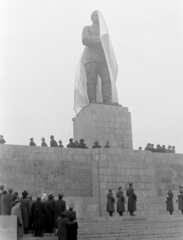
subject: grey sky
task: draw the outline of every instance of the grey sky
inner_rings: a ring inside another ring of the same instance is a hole
[[[132,115],[133,145],[136,150],[139,146],[145,147],[148,142],[156,144],[175,145],[178,152],[183,152],[183,85],[182,81],[183,71],[183,17],[183,0],[177,0],[66,0],[0,0],[0,11],[0,110],[0,134],[3,134],[8,144],[28,145],[30,137],[34,137],[36,144],[41,145],[41,137],[45,137],[48,144],[50,135],[54,135],[56,140],[61,139],[65,144],[72,135],[72,119],[75,115],[73,110],[74,80],[76,67],[84,47],[81,42],[81,33],[84,26],[91,24],[90,15],[95,10],[101,10],[109,31],[118,62],[119,70],[117,85],[120,102],[123,106],[128,107]]]

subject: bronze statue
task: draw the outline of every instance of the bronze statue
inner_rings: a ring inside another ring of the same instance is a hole
[[[115,83],[117,78],[118,68],[117,63],[110,38],[102,15],[99,11],[94,11],[91,16],[92,24],[91,26],[84,26],[82,33],[82,42],[85,47],[84,51],[79,62],[76,74],[75,85],[75,95],[74,108],[77,113],[86,106],[90,103],[100,102],[106,104],[118,104],[118,99],[117,92]]]

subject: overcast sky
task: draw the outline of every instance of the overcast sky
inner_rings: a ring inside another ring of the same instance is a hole
[[[73,109],[74,93],[74,82],[76,67],[84,47],[81,41],[81,35],[83,27],[91,24],[90,15],[95,10],[100,10],[106,22],[118,62],[119,71],[117,81],[117,86],[119,98],[119,103],[128,108],[131,113],[132,119],[133,145],[135,150],[140,146],[144,148],[147,142],[164,145],[175,145],[177,152],[183,153],[183,16],[183,0],[177,0],[4,0],[0,0],[0,134],[3,134],[7,144],[28,145],[30,137],[34,137],[36,144],[41,145],[41,137],[45,137],[48,144],[50,135],[54,135],[56,140],[61,139],[65,146],[69,138],[73,136],[72,118],[76,116]]]

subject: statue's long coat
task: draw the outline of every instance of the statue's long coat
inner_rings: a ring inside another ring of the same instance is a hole
[[[11,215],[16,215],[17,217],[17,240],[20,240],[23,236],[23,222],[22,218],[21,209],[19,205],[17,204],[13,207],[12,207],[11,211]]]
[[[22,216],[24,227],[26,229],[28,228],[29,224],[29,205],[28,207],[29,198],[21,198],[20,200],[21,204]]]
[[[112,193],[108,193],[107,196],[107,207],[106,211],[109,212],[115,212],[115,207],[114,206],[115,200]]]
[[[2,208],[2,215],[11,215],[11,204],[13,200],[13,196],[12,193],[9,193],[5,195],[2,195],[2,202],[1,200]]]
[[[116,194],[117,200],[118,198],[117,203],[117,212],[120,213],[125,211],[125,199],[123,193],[123,191],[122,190],[118,190],[118,192]]]
[[[167,211],[172,212],[174,211],[173,200],[173,193],[172,192],[168,192],[167,195],[167,201],[166,199],[167,207]]]
[[[55,200],[55,206],[54,221],[55,228],[57,225],[57,218],[60,217],[61,217],[61,213],[65,211],[66,209],[66,202],[64,200],[60,199],[59,198],[56,202]]]
[[[128,210],[129,212],[133,212],[136,211],[136,202],[137,198],[134,192],[134,191],[133,187],[129,187],[126,192],[126,194],[128,197]]]

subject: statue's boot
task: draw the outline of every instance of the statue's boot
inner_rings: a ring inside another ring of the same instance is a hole
[[[109,83],[103,82],[102,85],[102,91],[103,99],[103,103],[110,104],[112,104],[112,96],[111,83]]]
[[[96,85],[91,83],[87,83],[87,90],[88,98],[90,103],[95,103],[96,101]]]

